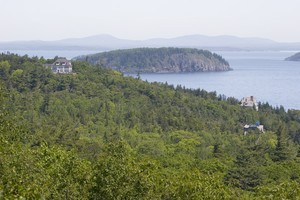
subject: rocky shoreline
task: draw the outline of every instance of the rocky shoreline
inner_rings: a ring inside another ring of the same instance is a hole
[[[286,58],[285,60],[288,61],[300,61],[300,52],[297,53],[291,56]]]
[[[196,72],[214,72],[227,71],[232,70],[228,62],[219,55],[210,52],[205,50],[192,49],[188,48],[140,48],[136,49],[119,50],[84,56],[77,57],[75,60],[79,60],[86,61],[93,64],[103,66],[101,67],[111,68],[120,71],[124,73],[173,73]]]

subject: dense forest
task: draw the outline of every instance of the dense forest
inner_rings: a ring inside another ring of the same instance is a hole
[[[149,83],[136,78],[126,77],[119,72],[95,66],[79,61],[73,62],[73,74],[54,74],[43,65],[54,61],[43,58],[1,54],[0,61],[0,199],[219,199],[300,199],[300,154],[299,150],[300,140],[300,111],[294,110],[285,111],[283,107],[272,107],[267,103],[259,104],[259,111],[249,108],[241,107],[237,99],[199,89],[190,89],[165,83]],[[244,134],[243,125],[253,123],[258,121],[265,126],[265,134],[254,130]]]
[[[219,71],[227,71],[231,69],[227,61],[219,55],[210,52],[206,50],[201,50],[189,48],[138,48],[134,49],[115,50],[108,52],[104,52],[96,54],[84,56],[80,56],[74,59],[77,60],[86,61],[92,64],[99,65],[103,67],[114,69],[126,73],[159,73],[172,72],[176,73],[181,72],[196,72]]]

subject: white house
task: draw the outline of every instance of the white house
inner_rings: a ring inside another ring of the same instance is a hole
[[[258,104],[255,97],[253,96],[249,96],[251,97],[244,97],[241,101],[241,106],[248,107],[254,108],[253,107],[258,111]]]
[[[53,64],[49,65],[46,66],[49,67],[50,67],[53,73],[60,73],[64,74],[68,73],[72,73],[72,65],[71,61],[66,59],[67,58],[62,57],[60,58],[58,58]]]
[[[264,126],[260,124],[249,124],[251,125],[246,124],[245,126],[244,124],[244,135],[245,135],[249,132],[247,131],[254,130],[258,129],[258,130],[260,133],[264,133],[265,132],[264,130]]]

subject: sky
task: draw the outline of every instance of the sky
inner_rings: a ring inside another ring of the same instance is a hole
[[[212,36],[223,35],[230,35],[242,37],[259,37],[271,39],[280,42],[300,42],[300,14],[299,10],[300,6],[300,0],[0,0],[0,22],[1,26],[0,37],[0,41],[29,40],[56,40],[68,38],[78,38],[101,34],[109,34],[122,39],[131,39],[140,40],[152,38],[170,38],[185,35],[192,35],[196,34]]]

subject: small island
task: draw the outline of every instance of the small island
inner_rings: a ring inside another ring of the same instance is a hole
[[[297,53],[291,56],[286,58],[285,61],[300,61],[300,52]]]
[[[212,72],[227,71],[231,70],[228,62],[219,55],[206,50],[201,50],[190,48],[137,48],[133,49],[117,50],[89,55],[81,56],[74,58],[76,60],[86,61],[92,64],[117,70],[126,73],[172,73],[195,72]]]

